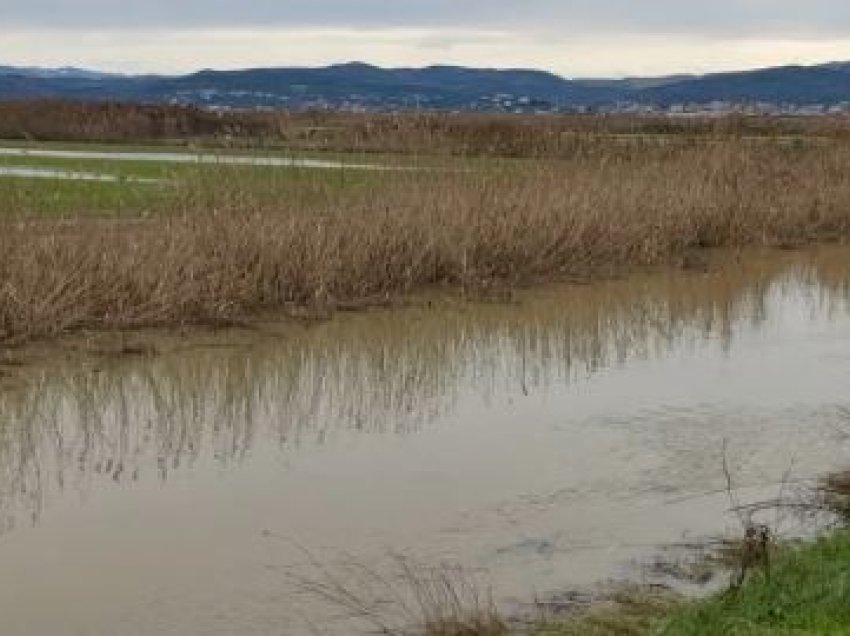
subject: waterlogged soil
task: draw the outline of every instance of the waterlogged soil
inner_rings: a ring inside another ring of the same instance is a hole
[[[49,148],[9,147],[0,147],[0,157],[121,162],[143,162],[206,165],[221,165],[316,169],[392,170],[397,168],[368,163],[357,163],[300,157],[264,156],[244,156],[221,153],[111,150],[84,150]]]
[[[33,179],[53,179],[77,181],[88,181],[112,183],[117,183],[123,180],[135,183],[156,183],[157,180],[120,177],[113,175],[79,171],[75,171],[52,168],[44,168],[20,166],[0,166],[0,177],[7,177]]]
[[[90,340],[83,357],[69,347],[7,353],[0,402],[0,610],[3,635],[74,634],[308,634],[310,625],[330,633],[357,633],[351,623],[330,618],[339,611],[304,593],[303,581],[332,577],[343,560],[367,571],[382,571],[391,553],[402,552],[426,563],[457,562],[477,573],[502,605],[564,590],[588,590],[605,580],[647,581],[658,575],[649,565],[661,549],[739,531],[738,519],[730,513],[723,450],[739,503],[777,497],[778,490],[844,467],[850,460],[850,249],[732,255],[710,271],[644,274],[592,285],[555,286],[516,294],[512,302],[479,303],[437,298],[400,308],[339,315],[325,322],[264,324],[215,334],[157,336],[128,334]],[[790,533],[797,522],[780,516],[770,522]]]

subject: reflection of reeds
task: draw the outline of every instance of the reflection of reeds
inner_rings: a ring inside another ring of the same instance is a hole
[[[165,480],[173,472],[204,462],[227,466],[255,453],[320,442],[343,434],[410,433],[453,411],[460,397],[472,393],[489,400],[563,385],[620,361],[656,355],[712,337],[724,348],[732,348],[737,327],[767,320],[780,294],[822,290],[809,298],[819,311],[828,312],[848,299],[846,251],[835,249],[801,257],[791,253],[746,257],[706,275],[668,273],[518,295],[514,304],[438,302],[393,310],[352,314],[308,327],[299,323],[275,326],[272,335],[254,331],[235,332],[227,348],[178,347],[172,354],[163,342],[161,356],[95,360],[100,373],[60,364],[31,374],[41,376],[29,389],[0,393],[0,515],[37,517],[48,499],[63,488],[86,490],[97,480],[131,483],[152,473]]]

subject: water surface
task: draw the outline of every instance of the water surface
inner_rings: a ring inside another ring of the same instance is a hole
[[[346,315],[315,325],[275,325],[220,336],[214,347],[192,341],[154,357],[129,360],[93,359],[39,370],[26,388],[0,394],[0,612],[3,634],[305,634],[305,620],[322,621],[324,609],[292,592],[291,577],[312,572],[303,549],[330,563],[343,552],[369,567],[381,567],[390,551],[402,551],[428,562],[457,561],[486,575],[499,602],[641,574],[635,563],[652,556],[660,545],[709,536],[734,528],[722,471],[724,439],[739,498],[749,501],[773,495],[790,467],[795,480],[819,475],[850,462],[850,251],[832,248],[810,252],[731,257],[714,273],[662,273],[585,286],[559,286],[519,294],[512,303],[474,303],[439,299],[402,309]]]
[[[156,179],[129,177],[121,177],[114,175],[56,168],[19,166],[0,166],[0,177],[34,178],[39,179],[53,179],[77,181],[85,181],[115,183],[121,182],[138,183],[156,183],[160,181]]]
[[[11,147],[0,147],[0,157],[33,157],[61,159],[118,161],[213,165],[227,165],[313,169],[346,169],[386,171],[402,169],[397,167],[306,158],[286,157],[254,156],[185,152],[139,151],[114,151],[46,149]]]

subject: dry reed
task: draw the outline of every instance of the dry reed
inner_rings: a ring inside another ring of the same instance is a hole
[[[211,138],[237,135],[248,136],[267,135],[272,131],[261,115],[249,113],[228,114],[211,112],[196,107],[173,105],[152,105],[125,103],[91,103],[45,99],[0,102],[0,138],[22,140],[83,141],[117,142],[185,139],[203,137]]]
[[[0,139],[102,142],[179,142],[234,146],[387,153],[542,158],[585,156],[598,148],[595,141],[601,137],[627,138],[642,144],[672,143],[676,145],[742,138],[772,140],[793,138],[846,139],[850,136],[850,118],[839,116],[809,118],[728,116],[674,118],[661,115],[584,115],[570,114],[524,115],[424,112],[378,113],[349,113],[333,111],[273,112],[241,111],[213,112],[192,106],[50,100],[0,101]]]
[[[476,578],[468,571],[458,565],[444,564],[435,566],[422,564],[402,555],[392,555],[388,565],[378,569],[368,567],[352,559],[329,566],[310,558],[317,575],[311,578],[292,577],[298,591],[320,601],[337,612],[345,634],[351,634],[356,625],[365,626],[365,632],[393,636],[508,636],[508,628],[488,593],[483,592]]]
[[[785,245],[846,239],[850,234],[850,150],[837,144],[819,148],[756,147],[732,141],[698,148],[620,154],[615,150],[599,159],[512,163],[462,172],[391,173],[353,187],[339,187],[333,179],[280,180],[264,190],[243,171],[222,169],[185,186],[175,213],[143,220],[6,220],[0,230],[0,342],[14,342],[82,328],[113,328],[194,323],[219,324],[265,310],[309,309],[323,311],[344,305],[378,302],[437,284],[477,291],[492,285],[526,284],[535,280],[617,274],[634,267],[682,262],[683,256],[702,248]]]

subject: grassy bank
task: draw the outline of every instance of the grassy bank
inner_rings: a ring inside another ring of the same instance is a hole
[[[740,589],[685,608],[675,613],[666,625],[656,631],[664,636],[719,635],[761,635],[798,634],[827,635],[850,634],[850,533],[843,532],[804,547],[785,549],[769,572],[762,571],[754,576]]]
[[[542,279],[585,278],[623,273],[631,268],[669,264],[699,265],[698,251],[705,248],[801,244],[850,238],[850,150],[838,144],[823,148],[758,147],[731,141],[711,146],[637,151],[612,144],[597,158],[493,164],[466,171],[431,170],[365,174],[352,171],[302,171],[225,167],[192,172],[171,187],[167,205],[142,218],[91,219],[84,208],[57,221],[20,215],[14,197],[0,201],[0,342],[10,343],[85,328],[112,328],[180,324],[222,324],[268,310],[328,312],[334,309],[382,302],[435,284],[474,293],[494,286],[527,284]]]
[[[640,594],[622,595],[611,606],[593,610],[579,618],[547,624],[539,628],[535,636],[765,636],[789,635],[826,636],[850,634],[850,533],[844,531],[805,546],[789,547],[781,549],[769,571],[755,572],[743,586],[695,603],[677,603],[668,598]]]
[[[769,567],[752,571],[742,584],[700,601],[687,601],[673,593],[639,586],[624,587],[584,609],[567,605],[560,609],[565,618],[551,618],[536,622],[523,618],[508,620],[500,613],[476,580],[463,570],[448,566],[428,567],[406,561],[394,562],[392,571],[374,571],[357,564],[336,565],[332,571],[318,565],[318,579],[298,579],[298,589],[341,611],[341,615],[368,629],[354,633],[381,633],[396,636],[611,636],[836,636],[850,634],[850,532],[843,530],[810,543],[783,546],[775,550]]]

